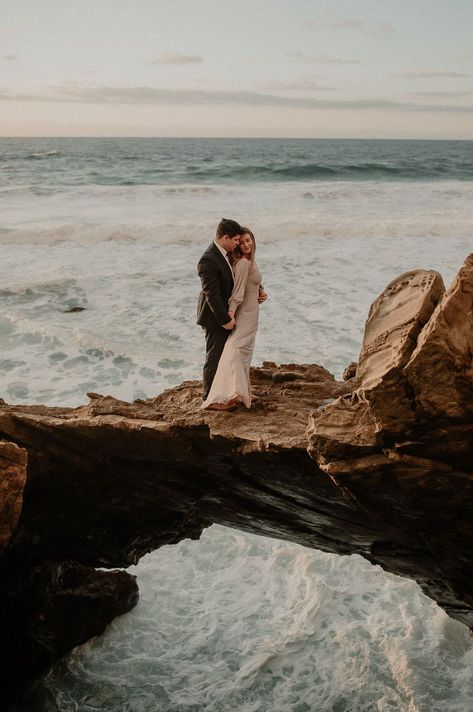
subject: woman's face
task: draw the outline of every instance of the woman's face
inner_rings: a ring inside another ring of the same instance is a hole
[[[249,234],[246,233],[241,236],[239,245],[241,251],[244,256],[248,256],[252,254],[253,248],[253,240]]]

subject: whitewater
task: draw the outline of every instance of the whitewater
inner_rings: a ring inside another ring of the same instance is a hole
[[[199,286],[195,266],[221,217],[231,217],[251,226],[257,238],[258,262],[269,298],[262,308],[254,361],[320,363],[340,377],[344,367],[358,356],[369,306],[388,282],[402,272],[419,267],[439,270],[448,286],[472,246],[473,202],[473,150],[468,142],[386,142],[210,141],[2,139],[0,145],[0,396],[8,402],[75,406],[84,403],[89,390],[129,400],[150,397],[187,379],[200,378],[204,352],[203,336],[194,319]],[[464,712],[473,709],[473,645],[468,630],[427,599],[415,583],[386,573],[357,556],[339,557],[213,525],[198,541],[184,541],[148,555],[129,571],[138,577],[141,599],[134,611],[114,621],[102,637],[87,642],[33,684],[15,708],[19,711],[195,712],[202,711]]]

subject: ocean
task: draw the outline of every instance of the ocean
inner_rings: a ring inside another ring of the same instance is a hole
[[[473,246],[473,142],[443,141],[200,139],[4,139],[0,141],[0,392],[6,402],[78,406],[90,390],[128,400],[151,397],[188,379],[200,378],[204,352],[203,334],[194,321],[199,284],[195,268],[221,217],[233,218],[252,228],[257,239],[257,260],[269,298],[262,308],[253,364],[266,360],[323,364],[339,378],[345,366],[358,356],[368,308],[387,283],[402,272],[421,267],[440,271],[448,285]],[[385,573],[357,556],[339,557],[213,525],[200,539],[163,548],[143,558],[131,571],[138,577],[141,595],[137,608],[112,623],[104,635],[75,650],[32,685],[16,708],[17,712],[157,712],[467,712],[473,708],[473,642],[466,629],[423,595],[415,582]]]

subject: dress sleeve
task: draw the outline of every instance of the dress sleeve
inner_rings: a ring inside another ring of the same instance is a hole
[[[252,263],[245,258],[241,258],[235,265],[234,276],[234,287],[229,302],[229,311],[235,312],[243,300],[246,286],[250,269]]]

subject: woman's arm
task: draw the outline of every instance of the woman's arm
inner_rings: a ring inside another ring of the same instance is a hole
[[[229,302],[229,311],[233,315],[243,300],[250,268],[252,264],[250,261],[245,258],[241,258],[235,265],[234,274],[234,287]]]

